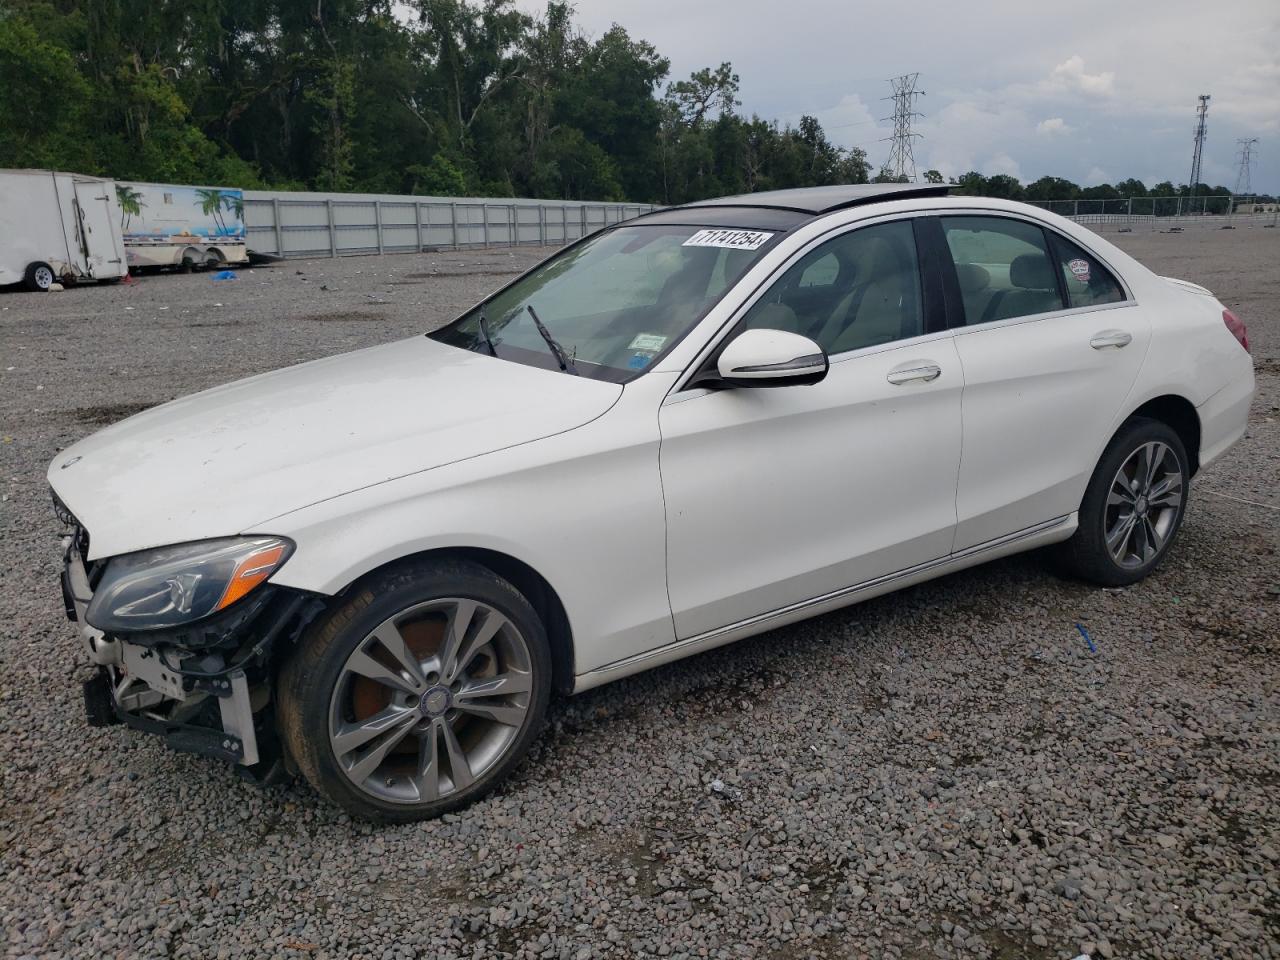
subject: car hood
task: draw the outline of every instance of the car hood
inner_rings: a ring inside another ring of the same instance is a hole
[[[57,495],[90,534],[90,559],[175,543],[235,534],[311,504],[375,484],[573,429],[601,415],[619,398],[621,386],[527,366],[448,346],[420,337],[298,365],[225,385],[153,408],[92,435],[62,452],[49,467],[48,478]]]

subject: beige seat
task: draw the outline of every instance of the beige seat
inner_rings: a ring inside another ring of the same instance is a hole
[[[991,276],[989,271],[980,265],[972,263],[957,263],[955,268],[965,312],[966,322],[971,323],[980,322],[994,293],[991,289]]]
[[[982,316],[982,322],[1013,318],[1062,309],[1056,278],[1050,261],[1042,254],[1023,254],[1013,259],[1010,268],[1010,281],[1013,288],[1007,291],[998,291],[988,304]]]
[[[861,281],[839,303],[823,328],[820,341],[831,354],[894,341],[920,333],[920,310],[916,275],[912,261],[902,254],[884,237],[868,237],[857,259],[857,275]]]

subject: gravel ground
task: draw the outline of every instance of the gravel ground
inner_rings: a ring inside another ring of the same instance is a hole
[[[444,321],[541,254],[531,250],[314,261],[243,271],[234,283],[194,274],[52,295],[0,294],[0,789],[0,945],[7,956],[146,957],[926,957],[1280,957],[1280,305],[1280,229],[1114,236],[1158,271],[1208,284],[1249,323],[1260,386],[1248,438],[1196,481],[1190,514],[1175,552],[1157,574],[1136,587],[1108,592],[1057,580],[1036,557],[1005,560],[731,646],[553,705],[549,730],[513,780],[489,800],[436,822],[389,829],[353,822],[299,784],[256,791],[219,763],[173,754],[143,734],[84,726],[77,682],[87,673],[57,591],[57,534],[42,474],[59,447],[139,408],[244,375],[409,334]],[[1086,625],[1098,648],[1092,654],[1075,625]]]

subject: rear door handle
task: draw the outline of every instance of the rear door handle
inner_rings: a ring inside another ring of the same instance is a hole
[[[929,382],[938,378],[941,374],[941,368],[937,363],[927,360],[915,360],[902,364],[890,370],[886,376],[888,382],[895,385],[901,385],[913,382]]]
[[[1132,336],[1126,331],[1112,329],[1102,331],[1094,335],[1090,341],[1090,346],[1097,350],[1109,348],[1123,348],[1132,342]]]

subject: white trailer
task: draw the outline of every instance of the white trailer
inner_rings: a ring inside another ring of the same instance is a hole
[[[47,291],[54,282],[118,280],[127,274],[127,259],[120,227],[120,212],[113,181],[76,174],[42,170],[0,170],[0,284],[22,284],[31,291]]]
[[[234,188],[127,182],[119,181],[115,188],[121,211],[121,225],[129,265],[133,267],[177,267],[196,269],[243,263],[248,260],[242,191]]]

